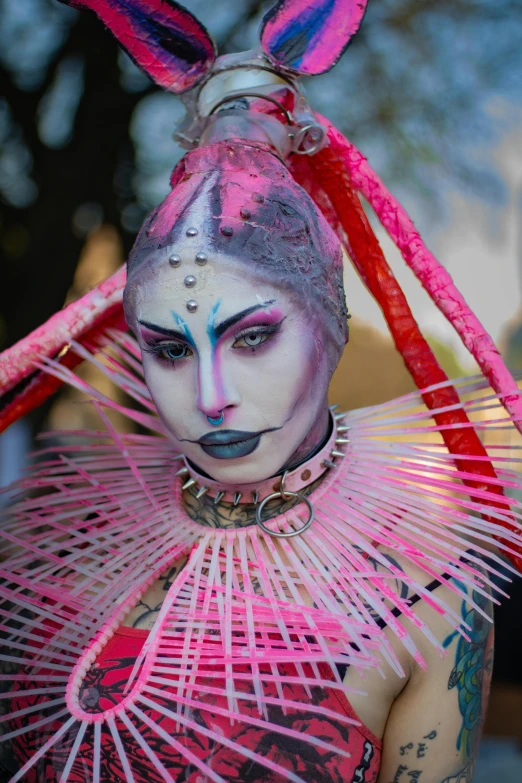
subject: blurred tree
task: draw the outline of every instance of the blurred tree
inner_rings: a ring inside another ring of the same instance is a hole
[[[2,280],[0,287],[0,349],[7,346],[44,321],[64,303],[85,238],[104,222],[120,231],[126,253],[145,214],[167,192],[169,172],[180,154],[170,136],[182,110],[178,99],[155,90],[117,46],[92,14],[75,12],[53,0],[0,0],[0,146],[0,165]],[[482,160],[473,159],[470,141],[477,142],[493,132],[488,100],[497,95],[517,101],[522,62],[518,31],[522,20],[522,4],[515,0],[370,0],[367,17],[354,44],[332,72],[308,82],[313,105],[329,116],[372,157],[372,161],[392,186],[408,193],[438,194],[444,177],[470,184],[480,195],[499,195],[499,184]],[[222,53],[256,47],[260,17],[273,3],[259,0],[186,0],[185,4],[209,27]]]

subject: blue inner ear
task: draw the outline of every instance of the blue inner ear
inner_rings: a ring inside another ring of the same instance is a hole
[[[261,29],[261,47],[273,62],[302,74],[317,74],[326,72],[335,64],[347,47],[360,26],[366,7],[366,0],[285,0],[280,0],[264,17]]]
[[[334,5],[336,0],[327,0],[322,5],[311,8],[309,12],[294,18],[282,28],[277,36],[273,38],[270,44],[270,52],[277,61],[283,63],[288,67],[298,70],[302,60],[310,46],[312,39],[316,38],[322,31],[325,21]]]
[[[186,38],[184,34],[152,18],[144,19],[137,14],[134,14],[135,27],[142,29],[145,34],[152,39],[150,44],[172,55],[177,61],[184,62],[188,65],[193,65],[199,62],[204,62],[208,57],[208,49],[195,39],[190,40]]]

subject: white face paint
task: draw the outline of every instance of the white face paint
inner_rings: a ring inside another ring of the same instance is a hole
[[[209,261],[202,269],[187,261],[175,270],[167,263],[154,267],[153,273],[140,275],[132,285],[132,312],[128,315],[142,349],[146,382],[159,413],[176,446],[203,471],[216,480],[233,484],[255,482],[276,474],[288,462],[319,420],[324,421],[329,372],[317,316],[271,283],[253,279],[247,266],[222,257],[216,265]],[[193,287],[187,288],[183,282],[189,273],[198,279]],[[187,303],[190,299],[198,303],[195,312],[188,312]]]

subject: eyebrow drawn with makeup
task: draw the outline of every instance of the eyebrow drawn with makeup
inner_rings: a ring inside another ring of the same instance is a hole
[[[186,342],[188,339],[187,335],[183,332],[178,330],[166,328],[143,320],[138,320],[138,323],[142,326],[165,336],[168,336],[173,338],[182,340]]]
[[[275,299],[254,305],[236,314],[231,316],[220,323],[213,327],[214,335],[219,339],[226,331],[244,318],[253,313],[270,305],[275,303]]]
[[[231,316],[212,328],[216,339],[218,339],[231,327],[249,315],[257,311],[265,308],[275,303],[275,298],[252,306]],[[159,334],[188,342],[194,344],[189,331],[185,328],[181,331],[160,326],[144,320],[138,320],[138,324]]]

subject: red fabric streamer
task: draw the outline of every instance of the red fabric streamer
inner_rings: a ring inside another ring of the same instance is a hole
[[[420,390],[448,380],[417,324],[405,297],[386,260],[357,194],[355,192],[342,162],[328,146],[306,161],[293,157],[291,167],[295,177],[326,212],[326,216],[343,241],[361,278],[382,309],[393,339],[414,381]],[[449,451],[456,457],[455,461],[459,470],[482,475],[486,478],[496,478],[496,473],[490,461],[467,460],[466,457],[488,457],[487,452],[473,428],[465,411],[460,410],[434,414],[435,421],[441,428],[441,434]],[[459,404],[459,397],[453,386],[423,394],[423,400],[430,410]],[[467,486],[503,495],[502,489],[495,485],[464,479]],[[513,564],[522,572],[522,549],[518,549],[521,557],[511,557]],[[489,501],[489,504],[506,512],[509,508],[506,504]],[[511,531],[515,529],[505,521],[504,526]],[[456,424],[463,425],[455,429],[447,428]]]

